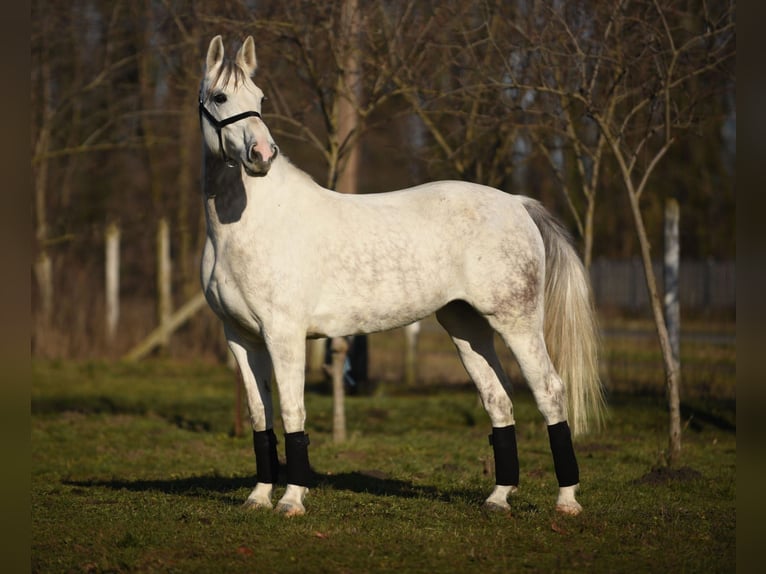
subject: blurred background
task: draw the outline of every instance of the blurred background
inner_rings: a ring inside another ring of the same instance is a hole
[[[537,198],[566,225],[590,272],[605,340],[602,371],[610,388],[663,390],[663,373],[641,255],[641,234],[646,235],[661,293],[664,211],[671,198],[680,206],[680,254],[681,353],[685,390],[733,398],[736,372],[735,199],[736,130],[734,4],[724,1],[486,1],[150,0],[32,0],[31,138],[34,230],[32,355],[38,359],[118,359],[146,344],[140,355],[185,360],[226,361],[228,353],[220,324],[200,298],[199,260],[206,233],[201,194],[201,146],[197,98],[208,42],[220,33],[231,58],[248,34],[254,37],[259,68],[254,79],[267,95],[262,114],[283,153],[321,184],[347,193],[375,193],[440,179],[469,180]],[[445,334],[428,318],[421,328],[416,375],[418,383],[461,383],[468,380]],[[369,379],[401,382],[405,368],[405,334],[397,331],[369,337]],[[502,358],[513,375],[515,367],[507,351]]]

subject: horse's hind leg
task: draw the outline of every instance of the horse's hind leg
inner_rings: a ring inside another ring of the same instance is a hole
[[[560,512],[573,515],[579,514],[582,508],[575,498],[575,493],[579,486],[579,470],[572,443],[570,431],[567,420],[567,402],[566,389],[551,361],[546,346],[541,328],[531,331],[517,332],[505,330],[501,326],[498,330],[514,354],[535,398],[538,408],[546,421],[555,471],[560,488],[556,508]]]
[[[270,387],[270,380],[272,368],[269,354],[264,344],[243,345],[235,335],[227,331],[227,336],[230,348],[238,364],[246,393],[253,434],[253,444],[256,461],[257,485],[245,501],[244,506],[254,508],[272,508],[271,498],[273,487],[278,478],[279,463],[277,452],[277,442],[273,427],[273,411]]]
[[[444,307],[436,313],[437,319],[448,332],[457,348],[461,360],[471,378],[477,387],[484,407],[490,418],[492,425],[492,433],[490,439],[494,451],[496,487],[484,504],[491,509],[509,510],[508,495],[517,489],[519,481],[519,468],[510,383],[494,350],[494,332],[485,319],[466,303],[458,300]]]

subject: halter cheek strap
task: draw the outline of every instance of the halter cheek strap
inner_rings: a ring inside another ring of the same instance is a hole
[[[234,123],[250,117],[257,117],[262,119],[261,114],[256,111],[247,111],[222,120],[216,119],[208,109],[204,105],[202,97],[199,98],[199,105],[200,121],[203,117],[207,119],[214,128],[218,136],[220,149],[222,157],[227,164],[232,167],[236,165],[234,161],[229,159],[223,146],[222,135],[222,128]]]

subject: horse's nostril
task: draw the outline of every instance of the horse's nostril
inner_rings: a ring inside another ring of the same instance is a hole
[[[279,149],[274,143],[262,144],[254,143],[249,150],[249,160],[254,163],[270,162],[277,156]]]

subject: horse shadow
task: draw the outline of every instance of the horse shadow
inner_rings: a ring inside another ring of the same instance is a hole
[[[234,506],[243,503],[242,490],[248,491],[254,487],[257,481],[255,475],[243,476],[223,476],[215,474],[179,478],[157,479],[140,479],[132,480],[116,478],[108,480],[78,480],[64,479],[61,484],[78,489],[100,488],[133,492],[159,492],[167,495],[219,500]],[[343,491],[409,499],[425,499],[448,503],[458,500],[477,502],[483,500],[478,490],[458,489],[440,489],[432,485],[416,484],[410,481],[391,478],[377,471],[364,471],[323,474],[314,472],[309,486],[313,489]],[[282,465],[280,475],[286,477],[286,466]],[[279,480],[278,487],[286,486],[285,480]]]

